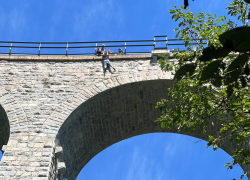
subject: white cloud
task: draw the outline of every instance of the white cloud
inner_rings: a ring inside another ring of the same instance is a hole
[[[164,167],[160,166],[160,163],[155,159],[150,158],[146,152],[146,151],[142,149],[144,148],[134,147],[132,159],[130,163],[131,164],[128,170],[127,175],[124,179],[127,180],[149,180],[153,179],[158,180],[163,180],[164,175],[166,175],[166,167]]]
[[[165,155],[165,159],[168,159],[173,157],[177,151],[178,148],[181,148],[182,142],[183,137],[180,137],[184,135],[177,134],[169,134],[168,139],[166,142],[164,157]]]
[[[126,180],[136,179],[139,180],[146,180],[150,177],[151,171],[147,171],[146,166],[151,166],[150,161],[146,158],[148,157],[142,156],[142,153],[139,148],[135,147],[134,150],[132,161],[131,165],[128,171],[128,176],[127,174]]]

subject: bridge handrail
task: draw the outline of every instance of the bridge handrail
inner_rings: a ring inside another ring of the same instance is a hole
[[[115,41],[97,41],[75,42],[29,42],[7,41],[0,41],[0,55],[16,55],[20,56],[24,55],[43,56],[77,56],[92,55],[96,55],[96,49],[102,45],[100,44],[105,44],[105,48],[115,48],[113,47],[125,48],[125,54],[133,53],[140,54],[144,54],[151,53],[152,50],[161,49],[168,49],[168,46],[174,46],[186,45],[183,43],[168,43],[175,41],[181,41],[181,39],[169,39],[165,34],[161,36],[154,36],[154,40],[137,40]],[[148,48],[147,51],[139,51],[135,49],[128,51],[127,48],[131,48],[133,47],[153,47],[149,52]],[[73,50],[73,49],[77,50],[82,49],[80,53],[69,53],[69,50]],[[157,47],[157,42],[164,42],[164,46]],[[56,50],[65,49],[64,53],[57,53]],[[53,49],[55,51],[52,53],[48,53],[43,50],[49,50]],[[80,45],[78,44],[95,44],[93,45]],[[189,43],[194,45],[198,43]],[[166,38],[164,39],[156,39],[158,38]],[[115,43],[122,43],[120,44],[113,44]],[[129,44],[131,43],[138,43],[136,44]],[[30,52],[34,50],[37,52]],[[86,53],[82,51],[89,51]],[[27,50],[29,52],[23,52]]]

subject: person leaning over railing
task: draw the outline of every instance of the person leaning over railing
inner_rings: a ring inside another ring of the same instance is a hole
[[[100,56],[103,52],[103,55],[105,51],[104,46],[106,45],[102,44],[102,46],[97,49],[96,55]],[[108,51],[110,54],[113,53],[109,48]]]
[[[119,48],[118,51],[119,51],[118,55],[124,55],[124,51],[123,53],[122,48]]]

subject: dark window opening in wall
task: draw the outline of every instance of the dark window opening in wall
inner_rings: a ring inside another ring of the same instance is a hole
[[[214,179],[214,180],[238,178],[243,172],[240,166],[234,167],[235,169],[229,171],[224,167],[225,163],[229,162],[231,159],[227,153],[221,149],[219,149],[215,152],[212,148],[206,148],[207,142],[190,136],[170,133],[152,133],[132,137],[116,143],[105,149],[91,159],[78,175],[77,180],[86,179],[91,179],[114,180],[120,179],[125,180],[139,180],[143,179],[148,180],[178,179],[207,180]]]

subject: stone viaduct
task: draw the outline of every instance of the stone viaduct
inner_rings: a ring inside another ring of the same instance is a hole
[[[173,76],[171,72],[162,72],[157,63],[157,51],[149,55],[136,55],[112,56],[111,61],[116,68],[116,72],[110,71],[104,72],[101,57],[91,56],[74,57],[14,56],[0,56],[0,145],[3,155],[0,165],[0,180],[18,179],[45,180],[64,179],[75,180],[83,167],[97,154],[111,145],[127,138],[146,133],[163,132],[159,124],[153,122],[161,115],[155,108],[156,102],[163,98],[167,98],[166,88],[172,86],[172,80]],[[232,154],[237,145],[229,142],[223,142],[221,148],[229,154]],[[205,136],[197,131],[192,134],[181,132],[174,129],[166,131],[168,132],[187,134],[201,139],[208,140]],[[215,127],[210,127],[208,131],[213,132],[219,127],[218,123]],[[171,58],[170,53],[166,53],[166,58]],[[242,167],[245,171],[250,168]]]

